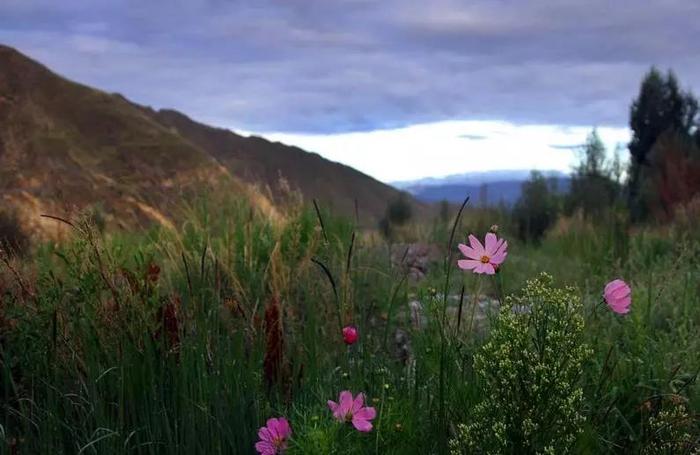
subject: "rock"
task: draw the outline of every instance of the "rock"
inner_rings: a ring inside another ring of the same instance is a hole
[[[441,259],[439,248],[435,245],[424,243],[413,243],[409,244],[397,244],[392,246],[391,255],[392,266],[397,267],[401,267],[408,276],[411,281],[418,282],[425,278],[431,266]]]

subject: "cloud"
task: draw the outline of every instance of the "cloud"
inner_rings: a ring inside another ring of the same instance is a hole
[[[274,132],[320,134],[367,131],[457,119],[501,120],[521,124],[549,124],[623,127],[627,121],[628,109],[642,76],[651,64],[674,68],[685,85],[700,89],[700,64],[694,47],[700,40],[700,3],[677,0],[651,0],[642,6],[628,2],[590,1],[498,0],[412,2],[403,0],[237,0],[154,0],[146,2],[133,0],[94,2],[83,0],[6,0],[0,3],[0,40],[34,56],[67,77],[126,95],[134,100],[157,107],[175,107],[207,122],[263,133]]]
[[[562,150],[579,150],[586,145],[584,143],[580,143],[578,144],[550,144],[549,147],[553,149]]]
[[[483,140],[488,138],[488,136],[481,134],[462,134],[457,137],[474,141],[475,140]]]
[[[553,170],[569,172],[580,157],[577,149],[554,150],[550,143],[579,144],[584,142],[591,129],[586,126],[571,126],[564,128],[552,125],[521,125],[500,121],[444,121],[413,125],[408,127],[376,131],[318,135],[277,133],[268,135],[269,139],[294,144],[332,160],[344,163],[386,182],[411,180],[426,176],[445,176],[465,172],[524,169]],[[611,155],[618,144],[626,144],[629,140],[629,131],[625,128],[602,127],[596,130]],[[465,141],[461,136],[465,130],[484,138],[476,141]]]

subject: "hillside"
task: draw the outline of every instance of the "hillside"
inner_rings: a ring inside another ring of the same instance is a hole
[[[260,192],[255,188],[276,187],[280,176],[284,176],[292,188],[299,188],[307,199],[318,198],[345,215],[354,213],[354,199],[358,198],[361,212],[373,223],[397,191],[356,171],[295,148],[257,138],[246,138],[225,130],[216,129],[192,121],[182,114],[172,111],[155,111],[135,104],[118,95],[110,94],[64,79],[14,49],[0,45],[0,209],[18,210],[23,224],[33,233],[47,233],[56,228],[55,223],[38,217],[40,213],[69,214],[92,207],[103,213],[109,227],[133,228],[154,222],[167,224],[172,222],[173,208],[187,194],[200,192],[209,187],[247,196],[258,205],[267,205],[266,191]]]
[[[273,201],[284,197],[285,188],[279,184],[282,176],[291,188],[300,190],[306,200],[317,199],[337,213],[353,216],[356,199],[362,224],[373,224],[383,215],[387,202],[398,195],[397,190],[347,166],[324,159],[320,155],[255,136],[244,137],[225,129],[215,128],[199,123],[176,111],[170,110],[154,111],[149,109],[145,111],[163,125],[170,128],[214,157],[234,175],[250,184],[261,185],[272,193]]]

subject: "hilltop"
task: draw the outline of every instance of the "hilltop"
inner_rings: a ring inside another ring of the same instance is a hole
[[[157,110],[134,103],[119,94],[112,94],[67,80],[11,47],[0,46],[0,207],[18,211],[23,224],[32,232],[50,233],[56,224],[40,218],[41,213],[64,215],[91,208],[102,212],[109,227],[133,228],[154,223],[173,224],[173,209],[185,196],[212,189],[242,195],[264,210],[271,210],[270,204],[283,204],[282,192],[298,189],[307,202],[314,198],[341,215],[354,216],[356,199],[364,225],[374,225],[390,200],[399,194],[397,190],[355,170],[297,148],[255,137],[245,137],[228,130],[210,127],[192,120],[184,114],[171,110]]]

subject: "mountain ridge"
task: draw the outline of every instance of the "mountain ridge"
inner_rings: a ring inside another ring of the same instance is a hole
[[[274,203],[279,203],[284,190],[279,184],[284,178],[292,189],[299,189],[306,200],[315,199],[344,215],[354,216],[356,198],[367,225],[375,224],[390,200],[400,192],[353,169],[297,148],[255,137],[243,137],[231,131],[202,124],[177,111],[166,109],[157,110],[137,104],[118,94],[112,94],[68,80],[14,49],[0,44],[0,209],[16,211],[28,231],[43,233],[56,229],[55,223],[39,217],[41,213],[67,214],[95,207],[105,212],[109,227],[134,228],[153,223],[174,224],[174,207],[187,195],[206,189],[239,194],[269,213],[274,212]]]

